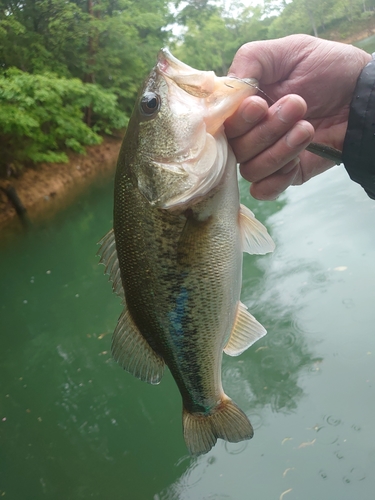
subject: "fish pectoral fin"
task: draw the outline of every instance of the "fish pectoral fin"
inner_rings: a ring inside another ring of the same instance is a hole
[[[264,225],[256,219],[253,213],[245,206],[241,204],[239,214],[239,221],[243,252],[251,254],[265,254],[271,252],[275,249],[275,244],[273,241]]]
[[[113,228],[97,243],[101,245],[97,253],[101,257],[99,263],[105,264],[105,274],[109,275],[109,280],[112,281],[112,285],[113,291],[123,299],[124,299],[124,292],[122,284],[121,275],[117,253],[115,238]]]
[[[239,302],[235,322],[228,342],[223,351],[228,355],[233,356],[237,356],[241,354],[249,347],[258,340],[264,336],[267,332],[265,328],[249,313],[246,306],[241,302]]]
[[[120,316],[112,338],[112,354],[114,359],[127,371],[141,380],[154,385],[159,383],[162,377],[165,365],[164,361],[150,346],[147,341],[142,335],[133,321],[128,310],[125,308]]]
[[[219,404],[209,415],[190,413],[184,407],[183,412],[183,422],[184,438],[190,454],[196,456],[206,453],[214,446],[218,438],[224,439],[229,442],[238,442],[252,438],[254,432],[251,424],[244,412],[228,397],[225,394],[223,399]]]

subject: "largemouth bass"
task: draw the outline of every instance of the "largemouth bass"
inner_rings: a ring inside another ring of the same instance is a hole
[[[159,53],[157,63],[143,85],[130,120],[118,159],[114,195],[114,227],[101,241],[99,253],[113,284],[114,291],[123,298],[124,308],[113,335],[112,346],[113,357],[124,369],[140,379],[158,385],[167,364],[181,392],[183,404],[183,433],[190,454],[197,455],[209,452],[219,437],[233,443],[253,437],[253,429],[247,417],[223,391],[221,373],[223,351],[232,356],[239,355],[267,332],[240,301],[242,270],[242,252],[263,254],[274,250],[274,244],[264,227],[245,206],[240,205],[235,157],[226,140],[223,124],[245,97],[256,92],[255,82],[216,76],[213,72],[196,70],[179,61],[165,49]]]

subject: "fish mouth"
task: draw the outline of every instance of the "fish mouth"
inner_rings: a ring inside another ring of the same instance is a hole
[[[193,68],[174,57],[166,47],[159,51],[157,64],[156,68],[159,73],[171,80],[178,86],[189,94],[199,98],[205,98],[223,96],[227,97],[240,91],[246,92],[250,95],[256,93],[258,89],[258,80],[251,78],[240,79],[232,76],[217,77],[213,71],[201,71]]]
[[[193,68],[182,62],[172,55],[167,48],[164,48],[159,51],[157,66],[157,71],[165,77],[171,80],[179,87],[194,97],[203,98],[209,97],[214,92],[215,88],[214,81],[216,77],[215,73],[212,71],[201,71]]]
[[[160,72],[166,76],[173,78],[174,77],[182,74],[189,75],[194,74],[201,71],[195,69],[184,63],[178,59],[170,52],[168,48],[162,48],[159,52],[157,58],[157,67]]]

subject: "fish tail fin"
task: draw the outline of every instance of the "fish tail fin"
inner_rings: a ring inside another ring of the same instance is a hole
[[[190,413],[184,407],[183,412],[183,428],[185,441],[191,455],[197,456],[208,452],[215,444],[218,438],[231,442],[238,442],[252,438],[254,433],[251,423],[243,411],[229,398],[225,396],[222,401],[208,416],[201,413]]]

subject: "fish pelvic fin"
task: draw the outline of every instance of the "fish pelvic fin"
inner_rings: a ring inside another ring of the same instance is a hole
[[[208,415],[200,413],[190,413],[184,407],[183,412],[183,426],[184,438],[188,449],[191,455],[198,456],[209,452],[219,438],[223,439],[229,442],[238,442],[252,438],[254,433],[253,428],[249,420],[243,411],[228,397],[225,395],[220,404]]]
[[[237,356],[241,354],[249,347],[258,340],[268,333],[265,328],[249,313],[246,306],[241,302],[239,301],[235,322],[228,342],[223,351],[228,355],[233,356]]]
[[[122,368],[141,380],[154,385],[160,383],[164,370],[165,362],[150,346],[147,341],[142,335],[133,321],[127,308],[125,308],[119,318],[118,323],[112,337],[112,353],[113,357],[122,367]]]
[[[99,263],[105,265],[105,274],[109,275],[109,280],[112,281],[112,287],[114,292],[118,295],[124,300],[124,292],[122,284],[120,268],[117,253],[115,238],[113,228],[97,243],[101,246],[96,254],[101,257]]]
[[[275,244],[264,225],[256,219],[253,213],[245,206],[241,204],[239,214],[239,221],[243,252],[251,254],[265,254],[271,252],[275,249]]]

